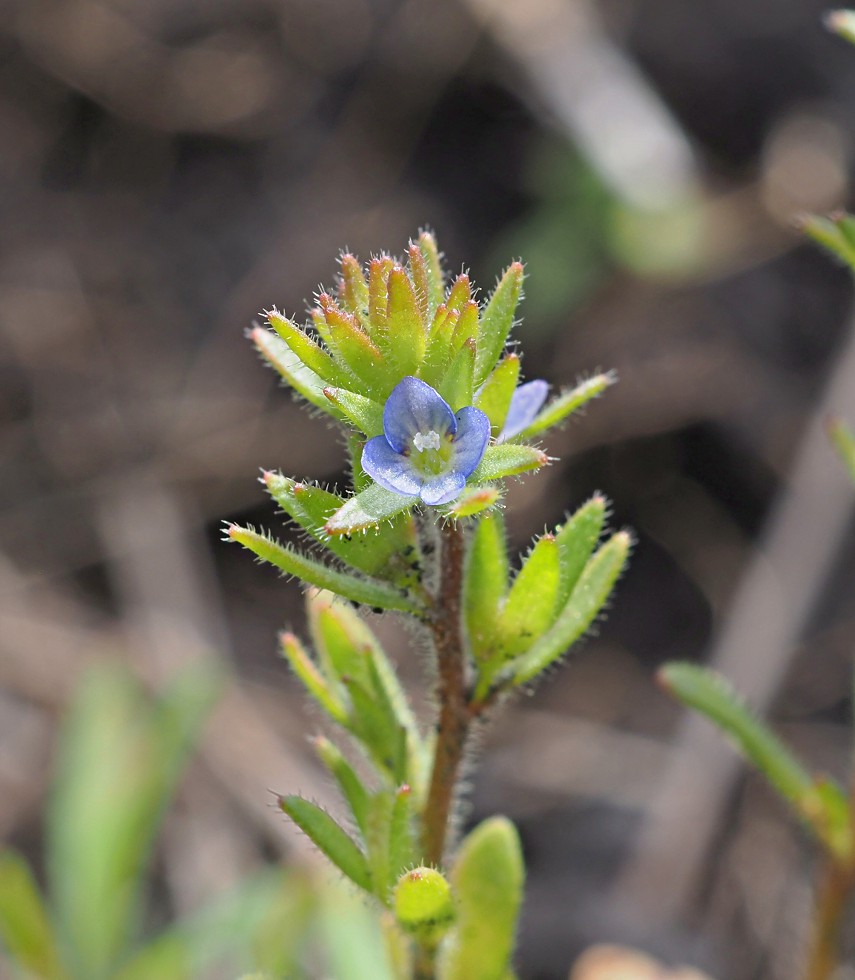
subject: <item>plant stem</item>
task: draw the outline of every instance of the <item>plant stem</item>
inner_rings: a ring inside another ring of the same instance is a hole
[[[464,541],[463,531],[457,522],[450,521],[441,528],[439,561],[440,583],[429,624],[432,633],[437,663],[437,698],[439,709],[436,746],[429,789],[422,822],[423,859],[427,865],[440,865],[445,851],[449,820],[454,800],[457,781],[472,718],[467,697],[464,649],[461,630],[461,594],[463,581]]]
[[[813,929],[804,980],[829,980],[838,966],[840,931],[843,916],[855,882],[852,869],[843,865],[832,857],[827,857],[821,869],[817,892]]]

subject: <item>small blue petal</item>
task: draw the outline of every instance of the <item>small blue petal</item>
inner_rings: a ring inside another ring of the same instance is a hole
[[[362,466],[366,473],[377,483],[389,490],[407,496],[418,496],[422,485],[422,479],[414,470],[409,458],[397,453],[390,445],[385,436],[377,436],[367,441],[362,454]]]
[[[462,409],[456,414],[457,432],[452,442],[451,470],[462,475],[464,479],[470,475],[479,464],[484,454],[490,435],[490,422],[485,413],[476,408],[470,406]]]
[[[413,437],[418,433],[437,432],[440,436],[457,431],[454,414],[448,404],[430,385],[412,376],[406,376],[393,390],[387,399],[383,415],[385,437],[394,451],[401,453],[411,447]]]
[[[521,432],[529,426],[536,416],[547,397],[549,386],[545,380],[534,380],[518,387],[513,393],[507,415],[504,427],[497,440],[499,444]]]
[[[463,473],[452,471],[442,475],[432,478],[425,483],[420,492],[421,499],[425,504],[435,506],[451,502],[458,496],[465,486],[466,480]]]

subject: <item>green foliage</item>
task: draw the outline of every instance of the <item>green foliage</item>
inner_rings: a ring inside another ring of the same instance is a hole
[[[631,537],[624,531],[603,538],[607,505],[595,495],[560,527],[538,538],[512,575],[500,507],[506,479],[542,469],[551,460],[530,438],[542,436],[606,390],[615,379],[600,373],[544,403],[548,386],[541,380],[521,391],[521,357],[508,346],[522,292],[524,267],[513,261],[483,305],[465,272],[445,286],[435,238],[423,232],[400,260],[381,254],[363,268],[351,254],[342,255],[337,290],[321,293],[310,324],[300,327],[275,310],[268,315],[273,332],[258,328],[252,335],[259,352],[300,395],[345,428],[353,482],[351,497],[267,471],[263,483],[284,512],[310,538],[313,552],[303,551],[249,528],[230,525],[228,536],[277,569],[321,590],[307,592],[311,650],[289,631],[282,636],[282,651],[311,699],[342,735],[315,739],[315,751],[343,797],[341,817],[293,794],[280,796],[280,807],[339,871],[382,909],[387,960],[383,967],[368,953],[373,976],[433,976],[456,980],[508,980],[524,874],[518,838],[506,819],[488,820],[467,837],[456,854],[444,845],[469,725],[511,689],[526,684],[553,665],[600,615],[627,560]],[[379,639],[349,603],[405,615],[430,639],[431,671],[439,672],[438,723],[423,731]],[[353,976],[364,936],[355,934],[353,956],[332,956],[341,977]],[[447,710],[456,684],[454,712]]]
[[[523,895],[524,865],[519,837],[512,823],[505,818],[495,817],[485,821],[473,830],[461,844],[451,875],[457,918],[457,922],[442,956],[439,977],[443,980],[502,980],[508,975],[514,946],[516,926]]]
[[[829,780],[824,780],[821,784],[810,775],[770,729],[749,710],[722,676],[708,669],[685,663],[671,663],[661,669],[658,676],[664,688],[683,703],[705,715],[730,738],[738,749],[768,780],[801,819],[805,821],[823,845],[839,856],[852,855],[851,830],[848,819],[848,808],[842,790]]]

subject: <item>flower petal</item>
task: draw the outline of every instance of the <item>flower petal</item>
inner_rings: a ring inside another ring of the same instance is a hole
[[[452,453],[450,463],[451,471],[461,474],[464,478],[470,475],[482,459],[490,436],[490,422],[485,413],[474,407],[470,406],[462,409],[456,414],[457,432],[452,442]]]
[[[414,436],[418,433],[437,432],[440,436],[457,431],[454,414],[448,404],[430,385],[415,377],[407,376],[391,392],[384,407],[383,418],[385,436],[393,450],[399,453],[410,447]]]
[[[396,452],[390,445],[385,436],[377,436],[367,441],[362,454],[362,466],[366,473],[377,483],[389,490],[407,496],[418,496],[423,480],[414,470],[408,458]]]
[[[545,380],[537,379],[519,386],[513,393],[503,429],[496,441],[500,443],[518,434],[528,427],[539,411],[547,397],[549,386]]]
[[[451,471],[439,476],[430,478],[421,489],[420,496],[423,502],[428,505],[435,506],[451,502],[460,494],[466,483],[465,475],[457,471]]]

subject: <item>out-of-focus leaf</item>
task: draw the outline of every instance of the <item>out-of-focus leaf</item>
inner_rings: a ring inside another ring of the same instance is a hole
[[[141,874],[158,823],[193,740],[216,695],[218,683],[208,664],[183,673],[153,705],[129,674],[116,667],[100,666],[87,675],[82,683],[64,728],[56,781],[49,808],[47,852],[50,884],[60,941],[71,957],[72,973],[94,980],[108,976],[134,937],[138,926]]]
[[[308,691],[333,720],[341,724],[347,724],[348,712],[337,688],[328,678],[324,677],[299,640],[293,633],[287,632],[281,635],[281,646],[283,655],[288,661],[292,669]]]
[[[67,977],[43,900],[29,867],[22,857],[11,851],[0,853],[0,939],[18,967],[40,980],[66,980]]]
[[[512,823],[502,816],[485,820],[462,841],[451,875],[451,881],[456,901],[457,923],[442,954],[439,972],[440,980],[503,980],[510,968],[510,959],[514,948],[516,923],[523,895],[524,867],[519,837]]]
[[[293,963],[296,944],[299,940],[283,919],[284,914],[298,915],[295,901],[290,894],[291,884],[280,871],[268,871],[254,876],[230,893],[216,900],[191,917],[182,921],[151,941],[139,951],[114,975],[113,980],[191,980],[208,975],[214,967],[225,967],[235,971],[261,965],[267,968],[273,964],[255,962],[259,938],[275,916],[279,941],[285,952],[284,961]],[[282,955],[278,951],[273,958],[277,966],[283,961]],[[268,952],[262,958],[271,958]]]
[[[337,746],[324,736],[319,736],[314,741],[316,751],[321,760],[333,776],[342,794],[350,809],[356,823],[364,837],[367,824],[370,793]]]
[[[851,478],[855,483],[855,435],[849,427],[843,420],[835,418],[828,421],[828,431],[833,444],[849,473]]]
[[[831,218],[822,217],[817,215],[808,215],[801,220],[801,228],[809,237],[842,260],[851,269],[855,272],[855,246],[842,231],[838,222]]]
[[[327,886],[321,893],[318,923],[322,949],[326,963],[321,975],[341,980],[397,980],[388,961],[376,911],[359,896],[341,886]]]
[[[820,792],[815,781],[789,750],[767,726],[751,712],[723,676],[711,670],[691,664],[678,662],[665,665],[658,673],[658,678],[663,687],[681,702],[705,715],[734,742],[739,750],[769,781],[798,815],[807,822],[822,842],[829,844],[825,834],[836,824],[835,814],[828,810],[829,804],[836,806],[827,789]]]
[[[825,24],[828,29],[851,43],[855,43],[855,11],[843,9],[830,11],[825,16]]]
[[[337,868],[358,886],[369,893],[373,890],[370,870],[364,853],[340,825],[324,810],[315,804],[296,795],[279,797],[279,806]]]

